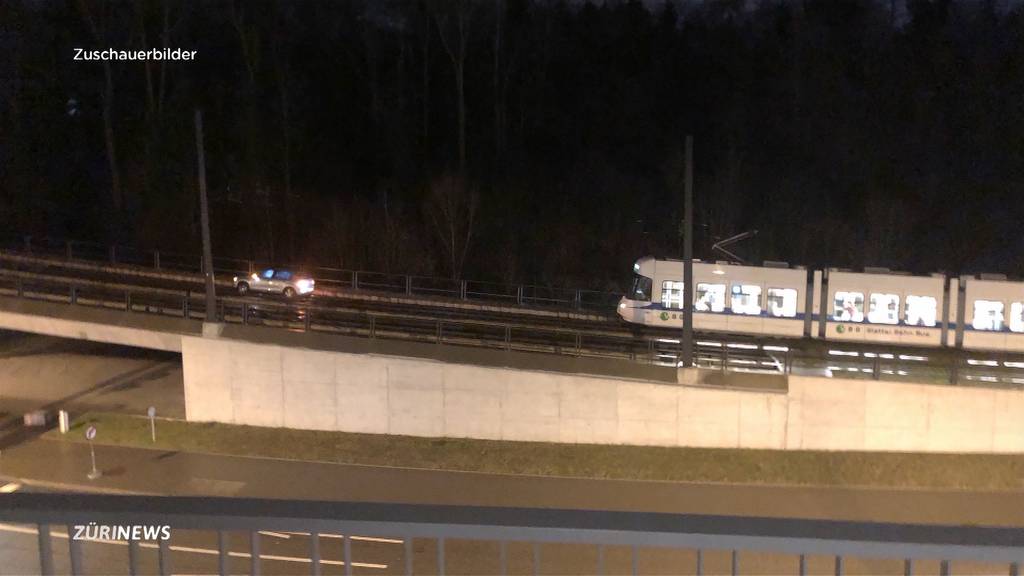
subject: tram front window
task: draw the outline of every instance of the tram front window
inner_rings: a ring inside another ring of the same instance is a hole
[[[650,301],[653,284],[653,279],[640,275],[635,275],[632,289],[629,295],[629,299],[639,301]]]

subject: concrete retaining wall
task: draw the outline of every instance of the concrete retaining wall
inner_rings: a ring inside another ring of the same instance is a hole
[[[464,365],[431,360],[319,351],[238,340],[182,337],[187,419],[263,426],[422,436],[561,442],[740,448],[1002,452],[1024,452],[1024,392],[817,378],[791,378],[789,392],[753,392],[670,385],[623,379]]]

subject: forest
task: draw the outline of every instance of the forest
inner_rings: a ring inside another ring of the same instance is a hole
[[[606,290],[624,289],[633,261],[644,255],[680,257],[685,136],[694,138],[695,256],[713,260],[712,243],[752,229],[759,233],[733,248],[745,260],[839,267],[884,266],[921,273],[1024,272],[1024,201],[1024,8],[1006,0],[606,0],[598,3],[573,0],[6,0],[0,3],[0,214],[5,234],[77,239],[200,253],[195,110],[202,111],[214,254],[355,269]],[[197,52],[191,61],[75,61],[75,50],[179,49]]]

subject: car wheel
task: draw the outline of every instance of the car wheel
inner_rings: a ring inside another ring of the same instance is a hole
[[[247,282],[240,282],[237,286],[237,291],[239,295],[246,295],[249,291],[249,286]]]
[[[284,297],[290,299],[294,297],[296,293],[294,289],[290,287],[285,287],[283,291],[283,293]]]

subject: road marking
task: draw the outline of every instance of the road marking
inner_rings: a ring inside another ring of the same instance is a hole
[[[219,550],[185,546],[172,545],[168,548],[172,551],[212,555],[219,555]],[[260,560],[273,560],[287,562],[304,563],[308,564],[312,563],[312,558],[259,554]],[[38,535],[37,528],[32,528],[0,523],[0,531],[5,531],[31,535]],[[356,567],[380,569],[388,569],[388,564],[353,562],[351,566]],[[127,546],[129,542],[121,540],[82,540],[82,542],[89,542]],[[341,566],[345,565],[344,561],[320,559],[321,565]],[[244,558],[252,558],[251,553],[230,551],[227,553],[231,557]],[[139,542],[140,548],[158,549],[160,545],[150,542]],[[65,539],[69,538],[67,533],[51,529],[51,536]]]
[[[12,493],[16,491],[21,488],[21,484],[13,482],[12,483],[8,483],[0,487],[0,493]]]
[[[352,536],[350,540],[384,543],[399,544],[403,544],[404,540],[400,539],[396,539],[362,536]],[[343,539],[344,535],[336,534],[320,533],[320,537],[328,538]],[[311,534],[307,532],[288,532],[291,534],[308,536]]]
[[[276,537],[286,539],[290,539],[291,537],[289,534],[276,532],[266,531],[258,531],[259,534]]]

